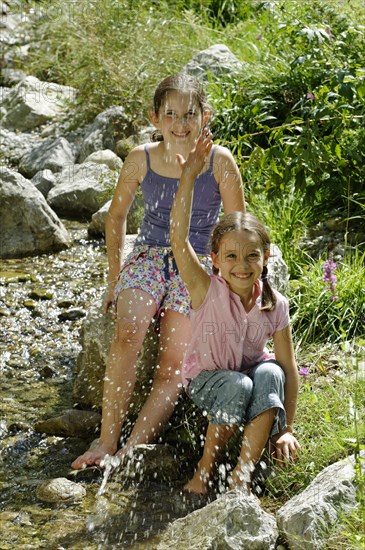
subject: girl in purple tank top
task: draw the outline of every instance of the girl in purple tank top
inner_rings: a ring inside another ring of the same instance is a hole
[[[181,389],[181,367],[183,355],[191,336],[189,313],[189,295],[179,275],[169,241],[169,229],[170,211],[181,173],[178,155],[187,156],[209,119],[210,113],[203,90],[198,80],[185,73],[164,78],[155,91],[153,109],[150,113],[151,120],[156,129],[153,143],[136,147],[128,156],[123,165],[106,221],[106,239],[109,268],[109,282],[104,304],[104,313],[110,308],[116,321],[115,332],[107,361],[103,392],[101,432],[99,442],[73,462],[72,467],[78,469],[91,465],[105,466],[106,456],[115,455],[121,460],[134,445],[153,442],[172,413]],[[244,209],[242,183],[238,168],[230,152],[225,147],[216,146],[197,177],[197,192],[193,203],[191,241],[203,265],[208,266],[207,243],[210,230],[217,220],[221,203],[226,213]],[[125,419],[135,383],[137,358],[150,323],[163,309],[164,313],[160,320],[160,344],[152,390],[138,417],[128,440],[120,445],[120,432]],[[123,260],[127,215],[139,186],[143,193],[145,212],[142,227],[132,253]]]
[[[180,155],[179,159],[182,169],[179,186],[171,211],[171,243],[178,269],[191,297],[192,338],[185,355],[182,370],[184,386],[195,403],[203,409],[209,421],[203,453],[194,476],[185,486],[186,491],[203,494],[209,490],[220,451],[240,426],[244,434],[238,461],[230,476],[229,485],[231,489],[239,489],[251,496],[251,480],[252,472],[270,436],[279,464],[286,464],[291,455],[295,458],[300,445],[293,434],[293,426],[298,390],[298,376],[289,322],[288,303],[285,297],[271,288],[267,279],[267,264],[270,252],[270,239],[265,227],[257,218],[241,211],[229,213],[214,228],[211,241],[211,253],[215,274],[210,275],[203,269],[189,240],[190,214],[193,194],[196,190],[195,180],[212,148],[211,134],[205,129],[185,161]],[[265,348],[268,339],[273,338],[275,354],[269,354]]]

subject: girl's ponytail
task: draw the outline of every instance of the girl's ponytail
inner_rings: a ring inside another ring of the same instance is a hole
[[[262,290],[261,304],[260,311],[271,311],[275,309],[276,303],[276,297],[269,283],[268,278],[268,269],[266,265],[265,265],[262,272],[261,276],[261,280],[263,285]]]

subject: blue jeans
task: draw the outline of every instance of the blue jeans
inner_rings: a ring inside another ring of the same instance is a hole
[[[277,408],[277,414],[274,421],[271,435],[274,435],[286,426],[286,417],[284,405],[284,393],[285,375],[279,364],[273,360],[266,360],[254,367],[246,374],[237,371],[223,370],[202,371],[198,376],[189,383],[188,389],[190,396],[196,405],[204,411],[209,421],[214,424],[238,425],[247,424],[255,417],[267,410],[273,408]]]

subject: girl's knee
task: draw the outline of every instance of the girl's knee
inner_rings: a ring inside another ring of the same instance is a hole
[[[284,384],[285,380],[285,375],[282,369],[277,363],[273,362],[265,362],[257,367],[254,375],[255,383],[258,384],[264,383],[266,381],[271,381],[277,384]]]
[[[238,372],[229,371],[229,375],[224,382],[222,390],[228,394],[232,396],[232,398],[237,395],[242,395],[246,398],[251,395],[253,387],[253,383],[251,379],[247,376]]]

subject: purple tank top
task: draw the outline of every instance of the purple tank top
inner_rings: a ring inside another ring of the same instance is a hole
[[[146,153],[147,169],[146,175],[141,183],[141,187],[144,203],[144,216],[140,232],[135,242],[136,245],[146,245],[154,247],[169,247],[170,213],[174,197],[178,187],[179,180],[174,178],[166,177],[160,175],[151,170],[148,147],[146,143],[145,149]],[[192,212],[189,239],[196,253],[202,255],[208,254],[208,242],[212,228],[218,221],[221,200],[218,185],[213,174],[213,162],[215,151],[213,146],[209,167],[207,171],[198,176],[194,189]]]

